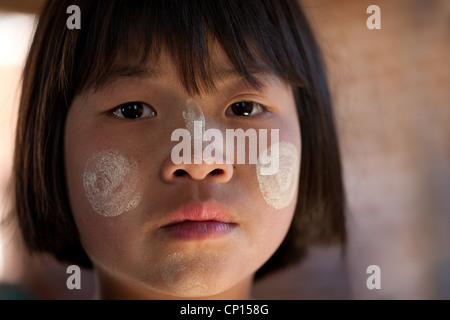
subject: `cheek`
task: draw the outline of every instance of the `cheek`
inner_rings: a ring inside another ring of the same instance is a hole
[[[137,183],[139,174],[137,162],[133,159],[125,156],[114,150],[108,150],[97,153],[88,160],[83,175],[83,185],[86,196],[93,210],[100,215],[106,217],[111,217],[120,215],[137,207],[142,197],[142,192],[139,192]]]
[[[257,177],[259,188],[264,199],[268,205],[277,210],[287,207],[295,197],[298,186],[300,163],[300,158],[299,153],[295,145],[289,142],[276,143],[270,147],[267,153],[263,153],[256,166]]]
[[[69,189],[71,190],[71,204],[76,224],[80,234],[80,239],[86,252],[96,265],[112,266],[117,267],[117,256],[127,257],[132,251],[129,245],[135,242],[133,231],[137,229],[134,212],[142,203],[143,195],[140,186],[141,171],[137,161],[132,157],[113,149],[108,149],[98,152],[89,153],[82,159],[78,159],[79,165],[72,164],[73,170],[70,174],[72,184]]]

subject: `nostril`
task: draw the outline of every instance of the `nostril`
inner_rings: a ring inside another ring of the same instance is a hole
[[[187,173],[185,170],[179,169],[175,171],[174,174],[175,176],[180,177],[186,175]]]
[[[223,170],[221,169],[216,169],[210,172],[211,177],[212,176],[217,175],[219,175],[223,173]]]

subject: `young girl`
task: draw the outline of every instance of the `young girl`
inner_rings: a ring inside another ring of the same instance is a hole
[[[18,223],[25,243],[31,252],[49,252],[62,261],[94,269],[98,280],[98,297],[104,299],[245,299],[251,296],[252,283],[263,276],[299,261],[312,242],[345,242],[344,201],[339,154],[329,94],[318,48],[303,13],[295,0],[221,1],[51,0],[43,10],[25,68],[15,153],[15,201]],[[67,7],[77,5],[81,13],[81,29],[68,29]],[[273,172],[267,172],[269,155],[275,164]],[[244,147],[233,139],[244,132]],[[251,150],[257,150],[258,160],[251,162]],[[240,151],[247,151],[248,157],[238,159]]]

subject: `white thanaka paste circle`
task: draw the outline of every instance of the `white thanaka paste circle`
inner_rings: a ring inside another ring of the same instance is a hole
[[[138,166],[136,161],[132,158],[128,158],[116,151],[109,150],[107,151],[102,151],[96,154],[87,162],[83,177],[83,183],[86,195],[94,211],[102,216],[109,217],[114,217],[131,210],[137,207],[142,197],[142,192],[138,192],[137,184],[138,172]]]
[[[287,207],[293,199],[298,186],[300,163],[299,159],[300,159],[298,150],[292,143],[286,142],[278,142],[279,154],[279,165],[278,170],[275,174],[269,175],[263,175],[260,170],[270,166],[259,158],[256,167],[258,183],[262,195],[267,204],[276,209],[281,209]],[[266,152],[271,151],[272,145]],[[262,154],[268,154],[263,152]]]

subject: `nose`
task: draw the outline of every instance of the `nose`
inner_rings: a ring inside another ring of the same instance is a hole
[[[182,181],[189,179],[200,181],[209,179],[218,183],[225,183],[231,180],[234,169],[232,164],[222,163],[207,163],[204,161],[200,164],[189,164],[185,163],[177,164],[173,163],[169,156],[164,163],[162,169],[162,177],[165,182],[171,183],[175,183],[178,181]]]

